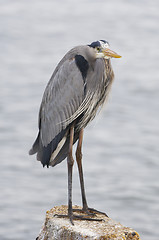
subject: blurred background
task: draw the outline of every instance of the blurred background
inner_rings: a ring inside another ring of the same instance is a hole
[[[0,240],[27,240],[36,238],[45,219],[45,212],[56,205],[67,204],[67,168],[65,160],[54,168],[45,168],[37,161],[35,156],[29,156],[28,151],[35,139],[38,129],[38,113],[43,91],[57,64],[67,51],[76,45],[89,44],[94,41],[102,39],[108,40],[113,50],[122,55],[122,59],[112,59],[113,68],[116,76],[108,102],[100,115],[86,128],[84,137],[83,158],[86,190],[89,206],[105,212],[115,220],[138,231],[143,240],[158,240],[159,212],[159,79],[159,67],[158,63],[159,53],[159,16],[158,12],[159,6],[159,0],[145,0],[135,1],[117,0],[112,1],[102,0],[60,0],[27,0],[0,0],[0,160]],[[81,205],[80,191],[77,170],[75,165],[73,180],[73,203]]]

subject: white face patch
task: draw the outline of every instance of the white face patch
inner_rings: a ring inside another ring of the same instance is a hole
[[[109,48],[109,46],[108,42],[104,43],[104,42],[100,40],[99,42],[100,42],[102,48]]]
[[[108,59],[112,58],[110,56],[106,56],[103,52],[102,50],[107,49],[109,49],[109,43],[105,41],[99,40],[98,43],[99,41],[101,50],[99,52],[96,48],[96,58],[101,58]]]

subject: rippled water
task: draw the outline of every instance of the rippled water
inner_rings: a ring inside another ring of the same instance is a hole
[[[67,204],[67,177],[66,160],[55,168],[43,169],[40,163],[35,160],[35,156],[28,156],[28,152],[37,133],[37,122],[39,106],[44,89],[57,63],[67,51],[75,45],[86,44],[98,39],[105,39],[109,41],[113,49],[124,57],[120,59],[114,59],[112,62],[116,77],[109,100],[101,115],[85,130],[83,156],[85,174],[87,197],[90,206],[106,212],[109,216],[125,225],[133,228],[138,231],[144,240],[158,240],[159,212],[159,79],[159,69],[158,65],[159,51],[158,45],[159,41],[158,14],[159,4],[158,0],[150,1],[146,0],[134,1],[119,0],[109,1],[101,0],[61,1],[41,0],[23,1],[0,0],[0,107],[0,156],[1,160],[0,177],[0,239],[5,240],[35,239],[45,218],[45,211],[56,205]],[[74,179],[73,200],[74,204],[81,204],[77,170],[75,166],[74,173]]]

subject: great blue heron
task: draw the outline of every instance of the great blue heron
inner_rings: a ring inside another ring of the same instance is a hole
[[[45,90],[42,101],[39,114],[39,133],[29,153],[31,155],[37,153],[37,158],[43,165],[48,167],[57,165],[67,157],[68,173],[68,217],[73,225],[73,219],[79,218],[84,219],[95,220],[92,218],[83,217],[73,214],[72,203],[72,172],[74,161],[72,154],[72,148],[74,143],[78,140],[76,152],[76,159],[78,167],[80,180],[83,207],[83,211],[90,215],[93,212],[99,212],[96,210],[90,209],[87,204],[84,186],[82,163],[82,152],[81,152],[83,136],[83,130],[91,120],[93,120],[99,107],[103,105],[108,96],[114,76],[110,61],[110,57],[118,58],[122,57],[109,48],[109,43],[104,40],[100,40],[87,45],[78,46],[70,50],[59,63],[56,68]]]

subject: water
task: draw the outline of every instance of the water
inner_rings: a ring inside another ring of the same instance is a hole
[[[86,44],[98,39],[105,39],[109,41],[113,50],[122,55],[123,59],[113,59],[112,63],[116,77],[108,103],[99,117],[85,130],[83,156],[87,197],[90,206],[106,212],[109,216],[125,225],[133,228],[138,231],[144,240],[158,240],[159,210],[159,116],[159,71],[158,64],[159,50],[158,46],[159,38],[159,30],[158,26],[159,18],[158,10],[159,4],[158,0],[150,1],[129,1],[121,0],[107,1],[103,0],[63,1],[40,0],[24,1],[0,0],[0,80],[0,155],[1,159],[0,176],[0,240],[22,240],[35,239],[44,220],[46,211],[56,205],[67,204],[67,176],[66,161],[54,168],[45,169],[35,160],[35,156],[29,157],[28,153],[37,133],[37,122],[39,106],[44,89],[57,63],[67,51],[75,45]],[[74,170],[73,204],[81,204],[77,171],[76,166]]]

